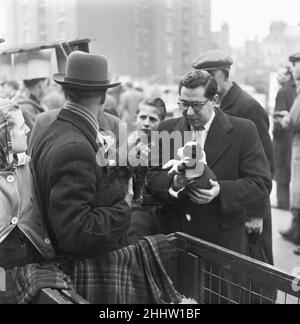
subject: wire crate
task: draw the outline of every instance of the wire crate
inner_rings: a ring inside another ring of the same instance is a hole
[[[185,234],[179,233],[168,235],[168,239],[174,251],[168,272],[173,281],[176,288],[184,296],[195,299],[200,304],[300,304],[300,288],[299,284],[300,280],[286,273],[279,270],[274,267],[229,250]]]

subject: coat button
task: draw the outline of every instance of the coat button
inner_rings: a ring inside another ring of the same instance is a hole
[[[192,222],[191,221],[192,218],[190,214],[186,214],[186,218],[188,222]]]
[[[11,221],[11,224],[16,225],[18,222],[18,218],[17,217],[13,217]]]
[[[52,244],[51,243],[50,239],[46,238],[45,241],[46,244],[48,245]]]
[[[12,175],[8,175],[7,178],[7,182],[9,183],[13,183],[14,181],[14,176]]]

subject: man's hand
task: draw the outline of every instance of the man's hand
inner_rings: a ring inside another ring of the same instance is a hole
[[[218,182],[211,180],[210,179],[210,183],[212,187],[212,188],[208,190],[191,188],[188,189],[188,194],[191,200],[195,203],[201,205],[208,204],[216,198],[220,193],[220,186]]]
[[[263,219],[261,218],[252,218],[247,222],[245,224],[246,229],[248,233],[249,234],[256,233],[261,235],[263,231]]]

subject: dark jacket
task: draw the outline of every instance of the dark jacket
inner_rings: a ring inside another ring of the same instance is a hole
[[[291,155],[292,139],[293,135],[291,129],[284,129],[274,120],[273,138],[273,142],[275,157],[275,180],[280,183],[285,184],[289,184],[291,175]],[[282,111],[290,111],[296,96],[296,86],[294,81],[290,81],[283,86],[278,92],[276,97],[275,112]]]
[[[257,128],[258,133],[260,138],[266,155],[268,160],[272,176],[274,173],[274,155],[272,142],[269,133],[269,120],[268,115],[261,105],[251,96],[243,90],[234,82],[233,85],[223,99],[220,108],[226,113],[232,116],[244,118],[253,121]]]
[[[255,125],[250,121],[229,116],[218,110],[215,118],[209,131],[205,145],[205,149],[208,165],[216,175],[221,188],[220,196],[207,205],[197,205],[189,200],[171,198],[168,191],[172,181],[165,171],[158,171],[152,170],[149,174],[147,188],[149,192],[162,201],[161,226],[163,233],[181,231],[245,254],[246,242],[244,224],[248,217],[265,217],[269,206],[269,193],[271,189],[271,180],[269,168]],[[190,129],[185,122],[184,118],[166,120],[160,125],[159,130],[171,132],[178,129],[181,133]],[[174,158],[174,149],[171,145],[171,159]],[[191,215],[191,221],[186,217],[187,213]]]
[[[130,211],[126,202],[118,197],[112,206],[103,206],[98,192],[106,181],[106,168],[99,167],[96,162],[96,153],[100,147],[96,144],[96,133],[92,126],[82,117],[67,109],[62,109],[59,113],[57,118],[43,135],[33,152],[33,165],[36,173],[37,185],[40,195],[42,207],[47,221],[51,238],[58,254],[66,254],[84,257],[107,252],[119,248],[127,243],[125,234],[130,220]],[[110,192],[111,196],[117,193]],[[107,186],[107,191],[111,190]]]

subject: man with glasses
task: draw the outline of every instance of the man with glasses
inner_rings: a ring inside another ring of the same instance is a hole
[[[275,167],[273,146],[269,132],[269,119],[268,115],[261,105],[251,96],[247,93],[236,83],[230,80],[230,71],[233,61],[231,57],[219,50],[212,50],[201,54],[192,64],[195,69],[202,69],[207,71],[216,79],[218,86],[218,92],[220,99],[220,109],[227,114],[232,116],[244,118],[250,120],[255,124],[265,153],[268,161],[272,177],[274,174]],[[271,205],[264,216],[262,240],[258,240],[263,244],[260,247],[255,249],[257,251],[251,256],[261,261],[273,264],[272,241],[272,232]],[[252,240],[252,237],[249,237],[249,244]]]
[[[217,82],[208,72],[199,70],[188,73],[181,81],[179,87],[179,105],[184,117],[166,120],[160,124],[159,129],[160,134],[166,133],[171,134],[175,131],[182,133],[182,145],[191,140],[197,141],[205,151],[207,163],[217,177],[217,181],[210,181],[211,188],[207,190],[189,187],[189,183],[184,173],[169,177],[167,171],[155,168],[148,173],[146,190],[161,201],[160,219],[161,225],[161,232],[166,234],[179,231],[184,232],[241,253],[246,254],[246,246],[245,224],[249,219],[253,219],[253,226],[261,221],[266,214],[269,207],[269,193],[271,189],[271,177],[268,162],[265,155],[254,124],[250,121],[226,115],[221,110],[216,108],[217,97]],[[170,141],[170,159],[176,158],[175,141]]]
[[[236,83],[230,80],[230,71],[233,61],[231,57],[219,50],[212,50],[201,54],[194,62],[192,65],[195,69],[200,69],[208,71],[216,80],[218,85],[218,92],[220,100],[220,109],[229,115],[244,118],[253,121],[257,128],[258,132],[260,138],[269,163],[272,174],[274,174],[274,156],[272,142],[269,133],[269,119],[267,113],[259,103],[251,96],[247,93]]]

